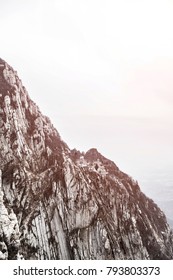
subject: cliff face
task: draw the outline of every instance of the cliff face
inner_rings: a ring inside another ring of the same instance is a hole
[[[47,117],[43,116],[36,105],[31,101],[16,72],[4,61],[0,59],[0,179],[0,259],[128,259],[173,259],[173,236],[163,213],[152,200],[146,197],[140,190],[139,186],[131,177],[120,171],[114,163],[101,155],[96,149],[92,149],[85,153],[81,153],[76,150],[70,150],[60,137],[58,133]]]

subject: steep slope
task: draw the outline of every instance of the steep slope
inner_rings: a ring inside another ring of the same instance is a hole
[[[0,58],[0,183],[0,259],[128,259],[173,259],[173,236],[163,213],[152,200],[146,197],[140,190],[139,186],[131,177],[120,171],[114,163],[101,155],[96,149],[92,149],[85,153],[81,153],[75,149],[71,151],[61,138],[47,117],[43,116],[36,105],[31,101],[16,72],[4,61]]]

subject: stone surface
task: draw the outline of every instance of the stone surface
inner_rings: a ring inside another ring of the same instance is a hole
[[[173,237],[172,232],[168,225],[164,214],[153,201],[144,195],[139,188],[138,183],[125,173],[121,172],[115,164],[101,155],[96,149],[92,149],[85,153],[69,149],[47,117],[43,116],[34,102],[30,99],[28,94],[17,74],[6,62],[0,58],[0,179],[0,259],[173,259]]]

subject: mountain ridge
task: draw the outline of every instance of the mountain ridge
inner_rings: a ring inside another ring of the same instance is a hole
[[[54,127],[48,117],[42,115],[36,104],[32,101],[17,74],[4,60],[0,59],[0,168],[1,172],[0,191],[0,259],[173,259],[173,236],[164,214],[153,201],[142,193],[137,182],[118,168],[114,162],[104,157],[94,147],[85,153],[75,150],[70,150],[68,146],[61,138],[58,132]]]

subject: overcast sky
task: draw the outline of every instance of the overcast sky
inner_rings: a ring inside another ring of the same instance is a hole
[[[30,96],[39,106],[42,112],[49,116],[64,140],[71,148],[75,148],[85,151],[91,147],[95,147],[106,156],[112,159],[122,170],[137,178],[145,166],[145,172],[157,165],[158,168],[166,168],[173,163],[173,57],[173,0],[50,0],[0,0],[1,13],[0,18],[0,57],[8,62],[18,73],[28,91]]]

